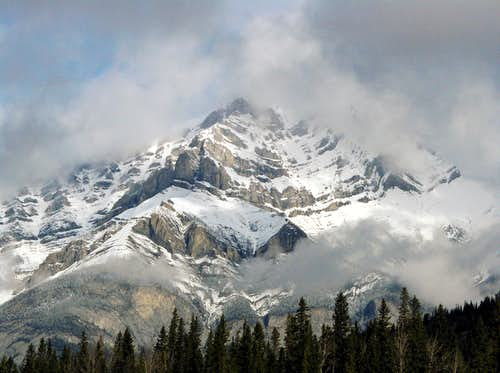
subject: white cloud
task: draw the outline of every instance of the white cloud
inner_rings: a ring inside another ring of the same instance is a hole
[[[346,225],[325,234],[315,243],[308,241],[302,241],[293,253],[280,258],[278,263],[257,259],[242,265],[242,283],[257,289],[268,287],[293,286],[297,295],[318,295],[333,294],[356,278],[371,272],[381,272],[400,285],[407,287],[423,301],[430,304],[443,304],[447,306],[454,306],[466,300],[479,300],[483,295],[475,283],[475,277],[480,274],[499,276],[500,258],[495,249],[499,240],[498,226],[494,226],[482,231],[480,236],[466,243],[458,244],[447,240],[441,232],[436,232],[435,239],[430,242],[419,237],[402,236],[391,232],[391,226],[368,218],[354,225]]]
[[[202,116],[235,96],[246,96],[262,106],[280,105],[293,120],[305,118],[348,134],[372,152],[387,154],[401,167],[411,170],[426,167],[417,145],[421,142],[461,168],[464,174],[498,185],[500,172],[498,146],[498,90],[492,74],[491,51],[500,35],[498,23],[492,22],[499,10],[498,3],[486,0],[454,6],[451,0],[389,3],[381,1],[355,3],[314,1],[300,7],[295,4],[267,13],[262,5],[250,12],[242,5],[201,1],[196,9],[181,2],[154,2],[144,8],[131,1],[119,7],[114,1],[98,12],[96,2],[73,2],[60,10],[65,16],[52,25],[56,10],[49,2],[20,1],[8,13],[15,22],[4,34],[9,43],[20,42],[8,64],[0,67],[0,76],[11,82],[12,77],[26,76],[36,80],[41,69],[66,75],[61,65],[49,63],[71,55],[77,64],[89,63],[79,51],[84,47],[76,20],[84,20],[89,27],[87,36],[108,38],[100,48],[110,47],[112,63],[98,74],[66,89],[48,84],[37,100],[19,100],[3,105],[0,146],[2,191],[33,181],[24,175],[40,177],[57,174],[78,162],[123,156],[157,139],[171,136],[191,118]],[[34,47],[38,35],[50,35],[46,52]],[[235,18],[226,29],[224,25],[225,10],[229,10],[240,22],[235,36]],[[430,61],[422,56],[436,56],[445,49],[447,58]],[[43,56],[39,70],[33,71],[33,57]],[[453,51],[466,52],[466,58],[449,58]],[[27,16],[21,19],[20,13],[28,9]],[[30,143],[31,136],[38,138],[35,144]],[[12,36],[20,30],[22,37]]]

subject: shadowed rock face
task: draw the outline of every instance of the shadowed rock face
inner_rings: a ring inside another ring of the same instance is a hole
[[[234,261],[239,261],[241,258],[240,254],[235,248],[230,246],[214,237],[202,224],[193,223],[189,227],[185,235],[185,253],[196,258],[207,256],[215,257],[216,255],[220,255]]]
[[[268,258],[275,258],[280,254],[292,251],[300,239],[307,238],[306,234],[297,226],[289,222],[283,225],[280,230],[261,247],[255,249],[255,253],[252,248],[230,241],[223,237],[218,237],[202,222],[186,215],[177,213],[169,203],[163,203],[163,213],[153,213],[150,218],[141,219],[134,227],[134,231],[147,237],[170,252],[183,254],[198,258],[206,256],[214,257],[219,256],[224,257],[234,262],[238,262],[245,258],[262,255]]]
[[[211,158],[205,157],[201,159],[199,167],[199,179],[207,182],[219,189],[224,190],[228,189],[232,185],[231,180],[227,172],[224,167],[219,167]]]
[[[288,223],[281,228],[278,233],[271,238],[265,245],[257,250],[257,255],[262,255],[268,258],[274,258],[280,254],[292,251],[299,240],[307,237],[305,233],[298,227],[292,223]]]
[[[55,253],[49,255],[45,260],[30,278],[28,282],[28,286],[33,286],[45,279],[67,268],[85,257],[90,251],[90,249],[84,240],[75,240],[67,245],[64,249]]]
[[[175,174],[173,166],[170,164],[165,165],[167,166],[153,172],[144,182],[133,184],[129,189],[114,205],[107,217],[109,219],[128,209],[136,206],[147,199],[152,197],[171,185]]]
[[[255,115],[255,111],[247,101],[242,98],[237,98],[223,109],[219,109],[212,112],[208,115],[200,125],[201,128],[205,129],[210,127],[219,122],[220,123],[227,117],[233,114],[246,114]]]
[[[398,188],[404,191],[409,192],[413,192],[420,193],[419,189],[415,186],[406,181],[400,176],[392,174],[388,176],[384,182],[383,187],[384,185],[384,190],[390,190],[388,189]]]

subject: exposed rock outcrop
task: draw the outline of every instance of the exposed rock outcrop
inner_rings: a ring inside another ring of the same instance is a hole
[[[256,255],[262,255],[268,258],[273,258],[277,257],[280,253],[286,253],[292,251],[298,242],[302,239],[307,237],[305,233],[298,227],[292,223],[286,223],[265,245],[258,249]]]
[[[208,157],[201,158],[199,165],[199,180],[205,181],[209,183],[213,186],[222,190],[228,189],[231,185],[231,179],[227,172],[223,166],[218,166],[215,161]]]
[[[153,171],[149,177],[142,183],[133,184],[129,189],[114,205],[108,215],[108,219],[119,214],[129,208],[135,207],[143,201],[152,197],[166,188],[171,185],[174,178],[174,169],[170,162],[166,166],[158,170]]]

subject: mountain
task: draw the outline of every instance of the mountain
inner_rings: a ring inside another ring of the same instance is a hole
[[[265,280],[285,261],[294,269],[295,252],[313,258],[323,237],[368,220],[382,222],[391,233],[430,242],[438,235],[461,245],[500,221],[496,196],[461,175],[459,170],[422,146],[419,171],[400,169],[387,155],[370,153],[344,135],[304,121],[290,123],[279,109],[257,110],[241,98],[225,107],[210,113],[202,123],[178,140],[157,145],[127,160],[79,167],[67,180],[57,180],[42,186],[24,188],[14,199],[4,202],[0,211],[0,351],[23,352],[27,341],[46,336],[74,342],[84,328],[89,335],[103,335],[108,339],[125,325],[143,332],[136,336],[138,343],[149,342],[161,325],[167,323],[174,306],[184,315],[198,313],[207,327],[224,311],[231,323],[262,318],[266,326],[282,325],[287,312],[294,308],[301,284]],[[358,273],[340,286],[347,291],[354,317],[362,321],[371,318],[376,303],[383,295],[395,303],[400,284],[380,267],[372,271]],[[332,281],[312,296],[313,320],[329,320],[334,295],[340,287]],[[486,270],[470,281],[486,289],[497,280]],[[404,258],[390,257],[387,262],[404,263]],[[258,279],[248,273],[258,273],[262,267],[266,269]],[[356,261],[339,266],[357,267]]]

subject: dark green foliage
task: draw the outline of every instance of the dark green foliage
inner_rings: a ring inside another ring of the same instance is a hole
[[[202,372],[203,368],[203,358],[202,353],[200,348],[201,344],[201,328],[199,323],[198,318],[193,315],[191,321],[188,334],[186,343],[185,364],[185,373],[198,373]]]
[[[207,364],[208,372],[219,373],[224,373],[229,372],[229,367],[230,367],[226,345],[229,335],[229,330],[228,330],[224,315],[222,315],[217,326],[213,339],[213,347],[212,351],[213,355],[209,360],[211,364]]]
[[[146,373],[148,372],[148,368],[146,352],[144,348],[142,348],[138,358],[136,369],[136,372],[139,373]]]
[[[403,287],[401,291],[400,298],[400,305],[398,310],[399,315],[397,325],[398,329],[405,331],[407,331],[410,320],[410,296],[406,287]]]
[[[135,373],[135,351],[133,339],[132,335],[129,329],[130,328],[126,328],[123,334],[121,350],[121,355],[122,353],[121,359],[123,366],[121,372],[126,373]]]
[[[252,355],[253,359],[252,363],[253,367],[252,371],[255,373],[265,373],[265,360],[266,346],[264,330],[262,324],[259,322],[257,322],[254,328],[252,338]]]
[[[311,325],[309,308],[302,297],[299,302],[299,306],[294,315],[288,315],[287,322],[285,340],[285,346],[286,358],[285,363],[287,372],[297,373],[306,372],[318,372],[321,364],[320,350],[321,345],[317,338],[313,334]]]
[[[77,357],[77,365],[79,373],[91,373],[91,364],[89,350],[89,345],[87,337],[85,332],[82,332],[79,345],[79,349]]]
[[[391,332],[390,311],[385,300],[383,298],[379,309],[375,327],[376,343],[378,351],[378,357],[377,372],[390,372],[395,370],[395,350],[394,339]]]
[[[165,327],[162,327],[158,336],[157,341],[154,347],[153,351],[152,372],[155,373],[161,373],[167,370],[167,358],[168,338],[167,333]]]
[[[259,321],[252,326],[245,322],[239,331],[231,334],[225,318],[221,317],[215,329],[209,332],[202,352],[201,345],[201,326],[197,318],[193,316],[189,325],[174,310],[168,332],[163,326],[153,346],[141,346],[137,355],[131,330],[127,328],[116,336],[112,350],[108,351],[101,336],[94,345],[83,332],[79,343],[73,351],[67,346],[57,355],[50,340],[41,339],[36,346],[30,344],[19,369],[10,357],[3,357],[0,361],[0,373],[77,373],[81,372],[100,373],[202,373],[271,373],[364,372],[368,373],[387,372],[500,372],[500,296],[485,299],[479,304],[467,303],[450,311],[439,305],[433,313],[422,316],[420,303],[416,297],[411,298],[406,289],[402,289],[397,324],[392,324],[390,310],[386,302],[382,300],[375,319],[368,323],[364,330],[350,321],[347,299],[341,292],[336,296],[332,325],[323,325],[320,338],[312,333],[310,311],[304,299],[300,300],[297,311],[287,317],[283,341],[277,329],[266,330]],[[234,336],[228,344],[230,334]]]
[[[1,359],[0,364],[0,373],[17,373],[18,371],[17,367],[12,357],[9,357],[5,356]]]
[[[425,372],[428,365],[426,346],[427,346],[426,335],[423,322],[420,303],[415,296],[410,301],[410,318],[408,326],[408,356],[407,369],[411,372]]]
[[[333,339],[335,355],[335,365],[334,367],[335,371],[345,372],[349,371],[352,363],[351,354],[351,348],[349,340],[351,329],[351,324],[349,316],[347,299],[342,292],[339,292],[336,298],[333,319]]]
[[[27,351],[22,364],[21,372],[24,373],[36,373],[37,369],[36,364],[36,353],[33,344],[29,344]]]
[[[167,341],[167,360],[166,372],[173,372],[174,366],[174,355],[176,351],[177,331],[179,322],[179,318],[178,314],[177,309],[174,309],[172,317],[169,328],[168,336]]]
[[[94,355],[94,361],[93,368],[94,373],[105,373],[107,372],[107,368],[104,347],[104,342],[102,336],[101,336],[98,341],[95,348]]]
[[[68,346],[64,346],[63,350],[59,359],[59,368],[61,373],[72,373],[73,371],[73,360],[71,351]]]
[[[469,367],[471,372],[494,372],[494,364],[492,346],[489,342],[488,334],[483,321],[481,317],[479,317],[478,321],[473,328],[470,339],[470,363]]]
[[[253,356],[252,353],[252,335],[250,327],[245,320],[242,329],[241,336],[238,334],[236,338],[235,345],[234,356],[233,361],[235,362],[234,366],[236,367],[237,372],[245,373],[249,373],[251,372]]]

